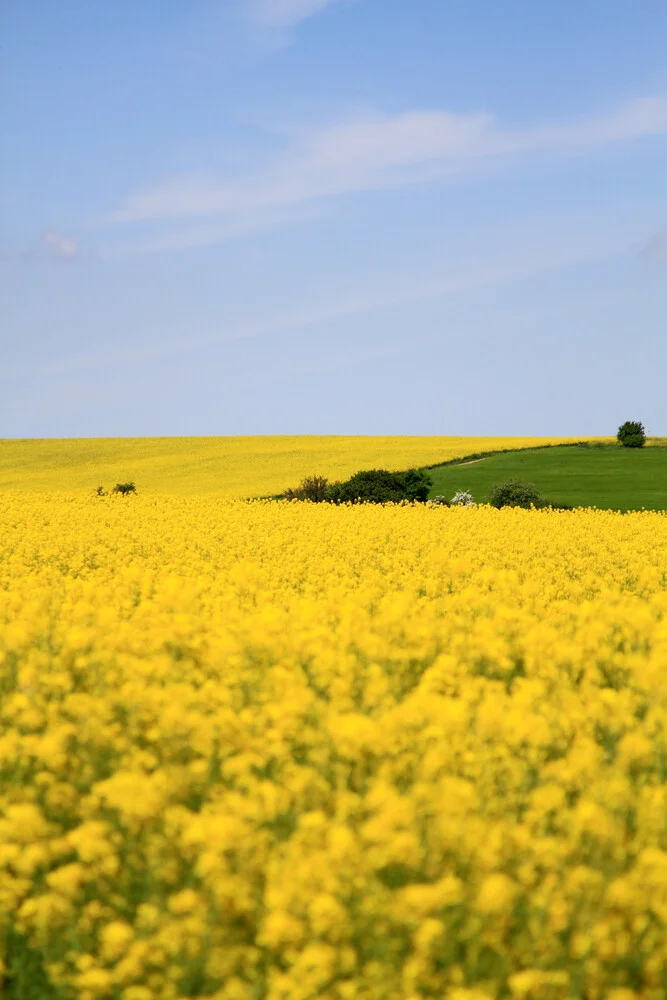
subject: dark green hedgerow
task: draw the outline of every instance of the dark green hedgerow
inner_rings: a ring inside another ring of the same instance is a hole
[[[345,481],[330,483],[322,476],[313,476],[305,478],[299,486],[285,491],[283,499],[309,500],[313,502],[352,503],[364,502],[377,503],[415,501],[425,502],[432,484],[431,478],[425,470],[411,469],[401,473],[380,469],[360,471]]]

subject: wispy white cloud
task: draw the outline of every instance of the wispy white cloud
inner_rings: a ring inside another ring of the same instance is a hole
[[[250,15],[255,22],[263,26],[282,28],[289,28],[319,13],[328,7],[341,2],[341,0],[250,0]]]
[[[47,261],[69,263],[89,261],[98,255],[92,247],[83,244],[76,238],[64,234],[60,231],[55,229],[46,229],[29,245],[22,250],[6,255],[10,257],[17,257],[26,261]]]
[[[39,242],[38,252],[42,255],[61,260],[72,261],[76,259],[80,256],[80,248],[78,243],[75,239],[65,236],[61,233],[55,230],[51,229],[44,231]]]
[[[641,250],[641,255],[644,260],[650,263],[667,263],[667,228],[654,234],[646,242]]]
[[[347,121],[287,139],[284,148],[255,172],[244,175],[190,175],[175,177],[151,184],[128,197],[114,218],[129,221],[212,215],[236,217],[357,191],[395,187],[436,176],[461,172],[482,161],[511,157],[522,159],[539,153],[555,155],[583,152],[607,145],[667,133],[667,97],[652,97],[629,102],[604,115],[562,124],[516,129],[505,128],[488,113],[456,114],[435,110],[417,110],[393,115],[371,112],[360,114]]]
[[[269,207],[237,215],[187,218],[174,225],[171,220],[149,227],[149,234],[140,238],[128,233],[129,238],[117,241],[106,248],[105,257],[121,257],[187,250],[192,248],[219,245],[259,231],[264,232],[301,222],[311,222],[315,219],[323,219],[328,213],[327,207],[321,203],[307,202],[297,205]]]

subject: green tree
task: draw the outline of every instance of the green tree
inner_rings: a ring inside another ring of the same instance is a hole
[[[636,448],[644,446],[646,439],[645,430],[642,423],[638,421],[627,421],[619,427],[617,434],[617,440],[622,446]]]

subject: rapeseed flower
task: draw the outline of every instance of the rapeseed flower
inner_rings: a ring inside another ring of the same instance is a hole
[[[97,497],[3,493],[0,550],[0,924],[5,978],[27,958],[56,991],[72,1000],[312,1000],[502,1000],[664,1000],[667,965],[667,522],[664,514],[413,506],[355,507],[191,497]]]

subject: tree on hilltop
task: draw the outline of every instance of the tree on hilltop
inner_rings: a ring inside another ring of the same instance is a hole
[[[644,446],[646,439],[645,429],[642,423],[638,421],[627,421],[619,427],[617,434],[617,440],[622,446],[636,448]]]

